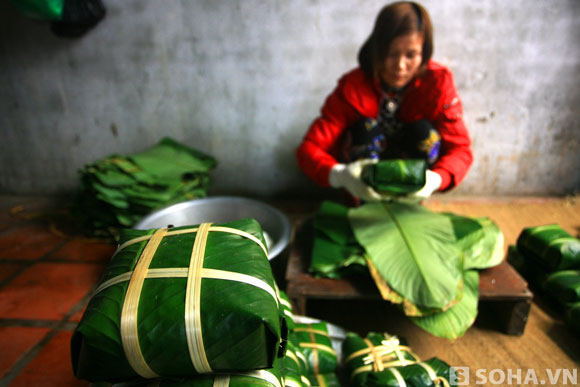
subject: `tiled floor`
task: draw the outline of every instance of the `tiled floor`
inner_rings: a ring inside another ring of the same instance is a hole
[[[89,384],[74,377],[70,360],[70,337],[81,316],[92,289],[98,281],[115,248],[114,243],[86,238],[76,231],[63,211],[54,211],[54,201],[7,198],[0,205],[0,386],[85,386]]]

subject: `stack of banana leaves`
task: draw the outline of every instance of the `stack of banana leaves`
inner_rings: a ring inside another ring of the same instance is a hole
[[[404,312],[415,324],[437,336],[453,339],[461,336],[473,323],[477,314],[479,275],[477,270],[500,264],[504,257],[503,234],[496,224],[486,217],[473,218],[447,213],[435,213],[418,204],[396,201],[364,204],[356,208],[348,208],[336,203],[324,201],[314,219],[314,241],[311,259],[310,270],[314,275],[333,278],[340,278],[361,273],[365,269],[371,276],[384,299],[399,305]]]
[[[385,386],[449,386],[449,376],[450,366],[443,361],[435,357],[425,361],[421,360],[403,340],[391,335],[371,332],[364,338],[355,333],[349,333],[342,345],[342,350],[344,357],[344,366],[350,378],[350,386],[378,387]]]
[[[282,386],[282,379],[278,365],[284,355],[288,332],[280,297],[267,256],[267,251],[261,226],[254,219],[241,219],[232,222],[147,230],[125,229],[121,234],[120,244],[72,337],[71,350],[73,369],[76,376],[94,382],[139,384],[153,379],[164,385],[233,385]]]
[[[509,247],[508,261],[529,281],[537,292],[543,292],[564,315],[567,322],[576,330],[580,331],[580,239],[574,237],[556,223],[544,225],[529,227],[522,230],[515,245]]]
[[[213,157],[179,143],[169,138],[164,138],[155,146],[140,153],[125,156],[112,155],[81,168],[81,187],[74,204],[73,211],[86,231],[95,236],[117,237],[120,229],[132,226],[145,215],[158,208],[182,201],[205,197],[210,185],[209,172],[218,164]]]

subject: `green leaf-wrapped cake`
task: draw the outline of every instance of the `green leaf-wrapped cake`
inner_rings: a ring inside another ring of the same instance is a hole
[[[136,378],[185,377],[201,374],[255,370],[271,368],[276,358],[282,356],[287,334],[287,330],[269,261],[261,226],[254,219],[242,219],[228,223],[191,226],[167,229],[137,230],[129,229],[123,231],[118,249],[107,268],[102,282],[89,303],[82,319],[74,333],[71,344],[73,367],[76,376],[91,381],[122,381]]]

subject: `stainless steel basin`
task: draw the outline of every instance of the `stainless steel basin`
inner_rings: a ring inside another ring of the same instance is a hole
[[[188,201],[172,205],[155,211],[141,219],[133,228],[140,229],[145,229],[165,227],[171,225],[175,227],[193,225],[207,222],[222,223],[244,218],[253,218],[260,223],[265,233],[265,238],[268,243],[269,259],[272,260],[285,250],[289,243],[291,232],[291,225],[287,216],[275,208],[265,203],[255,200],[240,197],[226,196],[219,196]]]

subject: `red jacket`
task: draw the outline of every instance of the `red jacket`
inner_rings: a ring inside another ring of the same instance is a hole
[[[398,119],[405,123],[421,119],[425,119],[432,123],[441,136],[440,159],[430,168],[442,177],[441,191],[452,188],[463,180],[473,159],[470,147],[471,142],[462,117],[462,105],[454,85],[451,70],[430,60],[425,70],[412,80],[404,92],[397,115]],[[338,162],[337,158],[343,131],[361,118],[377,118],[381,93],[379,84],[369,79],[361,69],[357,68],[342,76],[336,88],[327,98],[321,110],[321,115],[314,120],[296,152],[299,166],[306,175],[322,186],[328,186],[328,176],[331,169]]]

